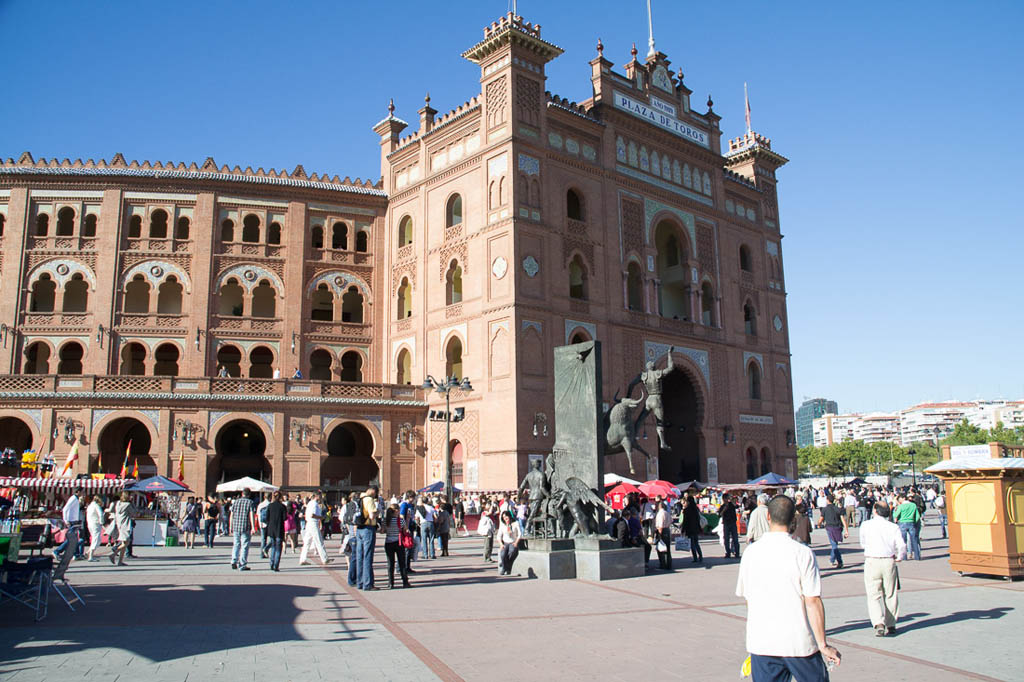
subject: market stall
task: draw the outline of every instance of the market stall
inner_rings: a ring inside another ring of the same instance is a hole
[[[159,544],[167,544],[167,539],[171,534],[173,511],[169,505],[165,511],[164,518],[160,518],[161,506],[154,496],[150,516],[145,513],[136,518],[132,535],[134,543],[142,545],[148,543],[152,546]],[[125,488],[126,492],[139,493],[155,496],[160,493],[177,495],[183,492],[192,492],[186,486],[174,480],[158,475],[137,482]]]

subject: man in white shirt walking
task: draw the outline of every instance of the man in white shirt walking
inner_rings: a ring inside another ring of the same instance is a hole
[[[870,620],[878,637],[895,634],[899,608],[898,599],[898,575],[896,563],[906,558],[906,545],[898,526],[890,521],[890,509],[885,503],[879,502],[874,505],[872,518],[861,525],[859,535],[865,557],[864,570],[864,579]]]
[[[299,565],[306,565],[308,554],[311,548],[319,555],[323,564],[331,563],[333,559],[328,558],[320,528],[320,522],[323,516],[322,507],[320,503],[321,496],[318,492],[307,501],[305,513],[306,522],[303,537],[303,546],[299,560]]]
[[[770,530],[748,548],[742,558],[736,589],[737,596],[744,597],[748,606],[746,636],[747,649],[751,656],[753,682],[788,682],[792,677],[803,682],[827,682],[829,678],[824,660],[839,665],[841,654],[826,642],[824,607],[821,599],[820,576],[813,550],[790,538],[789,531],[795,512],[794,501],[784,495],[777,495],[766,505]]]

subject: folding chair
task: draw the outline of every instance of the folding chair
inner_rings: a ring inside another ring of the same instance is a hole
[[[75,552],[79,537],[79,530],[76,526],[68,529],[65,551],[60,555],[58,564],[54,566],[50,578],[50,582],[54,590],[71,610],[75,611],[73,603],[78,602],[84,605],[84,601],[67,579],[66,572]],[[68,596],[64,593],[58,583],[62,584],[69,592]]]
[[[0,570],[0,604],[10,601],[15,601],[34,610],[36,622],[43,620],[48,612],[49,589],[53,564],[53,557],[30,557],[26,563],[11,562],[5,559]]]

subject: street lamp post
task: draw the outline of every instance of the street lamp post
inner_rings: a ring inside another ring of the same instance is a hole
[[[451,449],[451,428],[452,416],[450,406],[451,391],[458,389],[467,392],[472,392],[473,388],[468,377],[464,377],[461,381],[454,375],[438,382],[430,375],[428,375],[421,386],[426,391],[433,390],[445,396],[446,408],[443,415],[446,427],[445,448],[445,493],[450,504],[454,498],[452,474]]]
[[[912,485],[916,488],[916,464],[915,460],[916,450],[914,447],[908,448],[908,454],[910,455],[912,468]]]

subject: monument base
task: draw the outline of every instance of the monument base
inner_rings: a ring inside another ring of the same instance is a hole
[[[570,547],[569,549],[552,551],[536,550],[521,550],[514,564],[514,572],[532,578],[547,580],[573,579],[577,577],[575,551]]]
[[[578,544],[575,553],[575,577],[579,579],[597,581],[639,577],[645,574],[644,567],[643,550],[638,547],[622,548],[617,541],[612,541],[619,547],[612,549],[581,549]]]

